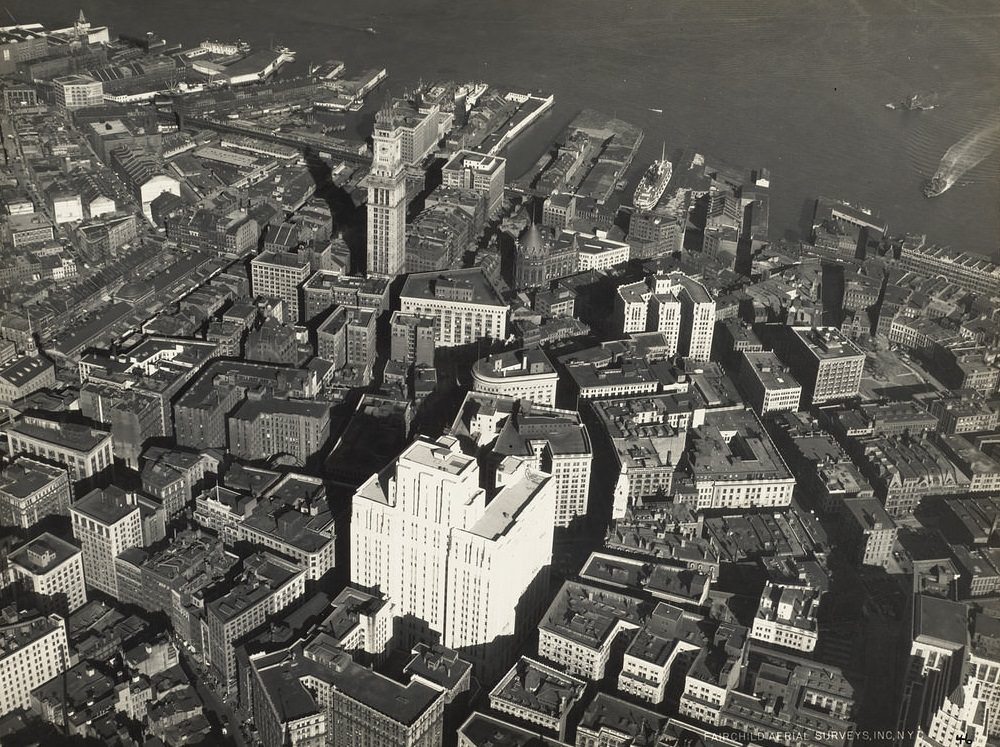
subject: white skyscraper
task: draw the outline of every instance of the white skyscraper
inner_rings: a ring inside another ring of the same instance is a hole
[[[394,606],[401,646],[431,639],[458,650],[484,674],[499,672],[506,667],[541,612],[552,549],[555,496],[551,476],[532,470],[528,462],[512,456],[504,460],[497,471],[497,491],[490,501],[481,485],[477,460],[461,452],[457,438],[443,437],[435,442],[421,438],[406,448],[394,465],[365,482],[354,496],[351,528],[352,582],[359,586],[378,589]]]
[[[679,272],[651,276],[646,280],[619,286],[615,299],[615,317],[624,334],[649,331],[662,332],[671,353],[703,361],[710,359],[716,316],[716,302],[703,284]]]
[[[402,140],[400,130],[393,126],[391,119],[380,113],[376,118],[373,134],[373,160],[371,170],[365,182],[368,189],[367,212],[367,269],[369,273],[396,275],[402,271],[405,260],[405,228],[406,196],[405,173],[401,154]]]

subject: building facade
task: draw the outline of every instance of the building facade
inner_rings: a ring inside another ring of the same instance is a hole
[[[402,134],[399,129],[393,126],[391,118],[385,117],[381,111],[377,116],[373,133],[373,164],[365,183],[368,190],[367,213],[367,272],[393,276],[398,275],[403,269],[405,258],[406,185],[402,151]]]

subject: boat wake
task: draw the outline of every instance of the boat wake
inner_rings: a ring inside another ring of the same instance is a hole
[[[937,196],[951,187],[966,173],[978,165],[1000,146],[1000,116],[994,115],[991,119],[981,124],[946,151],[925,192],[930,197]]]

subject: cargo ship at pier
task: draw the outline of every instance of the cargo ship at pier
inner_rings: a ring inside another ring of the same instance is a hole
[[[635,191],[633,200],[635,208],[639,210],[652,210],[657,204],[665,191],[672,174],[672,164],[665,158],[665,144],[660,159],[653,162],[640,181]]]

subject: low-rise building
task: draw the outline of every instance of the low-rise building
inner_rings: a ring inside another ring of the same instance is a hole
[[[541,349],[528,349],[495,354],[476,361],[472,369],[473,390],[477,392],[521,399],[528,399],[540,405],[554,406],[559,375],[546,355]]]
[[[520,721],[530,723],[565,740],[570,724],[570,718],[583,697],[587,686],[585,681],[522,655],[490,693],[490,707],[495,711],[512,716]]]
[[[804,652],[812,652],[816,647],[818,636],[818,627],[817,616],[820,595],[816,590],[806,587],[790,586],[766,582],[750,632],[750,637],[774,645]]]
[[[604,678],[615,640],[622,631],[637,630],[642,624],[642,609],[640,600],[629,595],[574,581],[566,581],[546,612],[538,626],[539,633],[538,652],[540,656],[559,665],[567,672],[585,679],[597,681]]]
[[[41,356],[25,356],[14,361],[0,370],[0,405],[12,403],[38,390],[53,387],[56,382],[54,363]]]
[[[655,396],[606,400],[594,400],[592,407],[611,444],[618,468],[612,513],[613,519],[624,516],[627,508],[645,497],[670,494],[675,473],[680,465],[686,442],[687,432],[686,416],[690,417],[690,413],[678,413],[672,409],[671,395]]]
[[[690,430],[683,470],[693,479],[696,493],[692,498],[697,509],[716,508],[749,508],[765,506],[787,506],[791,501],[795,480],[764,427],[752,410],[707,410],[703,425]]]

